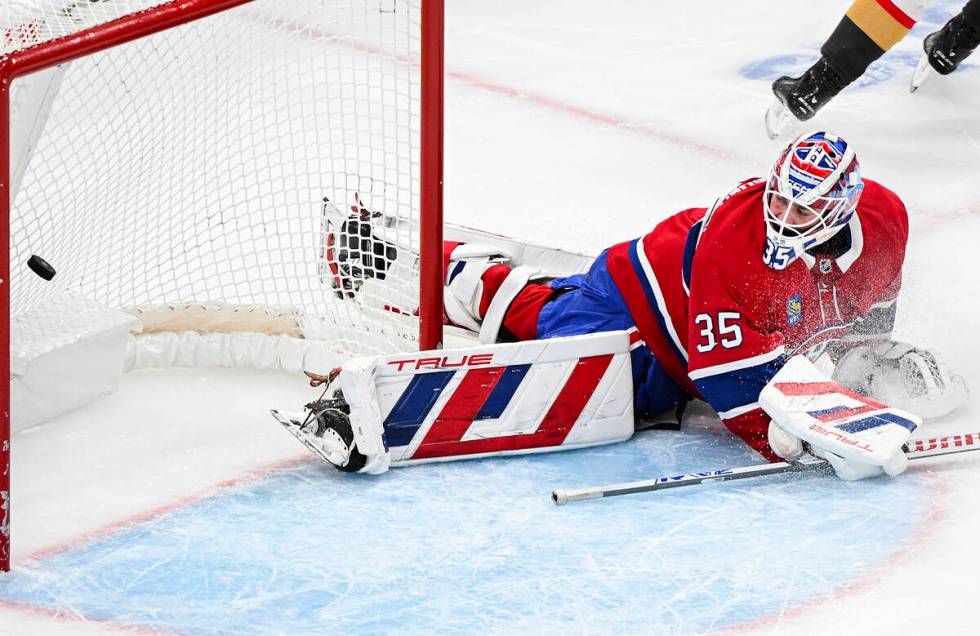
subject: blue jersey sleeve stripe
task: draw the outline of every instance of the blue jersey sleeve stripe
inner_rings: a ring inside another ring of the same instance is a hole
[[[445,371],[415,375],[402,393],[384,421],[383,426],[386,440],[389,447],[395,447],[408,445],[454,375],[456,371]]]
[[[699,237],[703,221],[699,221],[692,226],[689,232],[686,240],[682,263],[682,277],[684,289],[689,294],[693,264],[693,260]]]
[[[766,353],[761,354],[724,363],[702,368],[689,372],[689,376],[694,381],[707,377],[723,374],[776,362],[781,366],[785,358],[785,348],[781,345],[776,348]]]
[[[647,273],[640,259],[639,250],[643,250],[642,239],[636,239],[630,243],[629,257],[636,276],[643,290],[650,308],[661,330],[676,356],[681,360],[686,362],[688,358],[686,351],[680,346],[672,326],[668,323],[669,317],[664,311],[660,304],[658,296],[651,283],[656,284],[655,276],[650,272],[653,281],[648,278]]]
[[[503,374],[474,419],[477,420],[496,419],[500,417],[513,397],[517,389],[522,382],[531,366],[530,364],[507,366]]]
[[[696,379],[695,384],[701,394],[717,412],[726,412],[751,403],[757,402],[761,391],[777,372],[783,363],[783,358],[758,365]]]

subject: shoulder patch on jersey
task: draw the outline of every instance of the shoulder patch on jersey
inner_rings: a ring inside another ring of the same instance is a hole
[[[791,326],[795,325],[801,321],[803,317],[803,311],[802,294],[795,294],[788,299],[786,304],[787,318],[787,324]]]

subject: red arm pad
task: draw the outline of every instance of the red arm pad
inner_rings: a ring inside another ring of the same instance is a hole
[[[768,438],[768,431],[770,418],[759,406],[751,410],[730,418],[722,419],[729,430],[738,436],[752,448],[758,452],[771,462],[784,461],[774,453],[769,445]]]

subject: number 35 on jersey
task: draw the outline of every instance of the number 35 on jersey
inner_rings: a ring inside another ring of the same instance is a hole
[[[742,344],[743,338],[740,324],[741,316],[739,312],[731,311],[723,311],[714,316],[707,313],[698,314],[693,321],[699,328],[699,334],[696,346],[699,353],[706,353],[713,350],[719,345],[726,349],[733,349]]]

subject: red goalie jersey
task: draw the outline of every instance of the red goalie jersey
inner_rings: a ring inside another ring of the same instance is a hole
[[[607,268],[624,299],[644,341],[675,382],[708,401],[730,429],[765,456],[775,459],[767,443],[768,417],[757,404],[760,392],[789,356],[806,352],[812,359],[822,353],[891,334],[908,233],[907,210],[895,193],[867,179],[856,210],[830,240],[804,251],[784,269],[773,269],[761,256],[769,249],[763,211],[766,183],[762,180],[747,180],[709,210],[698,208],[683,211],[665,220],[644,237],[608,249]]]

